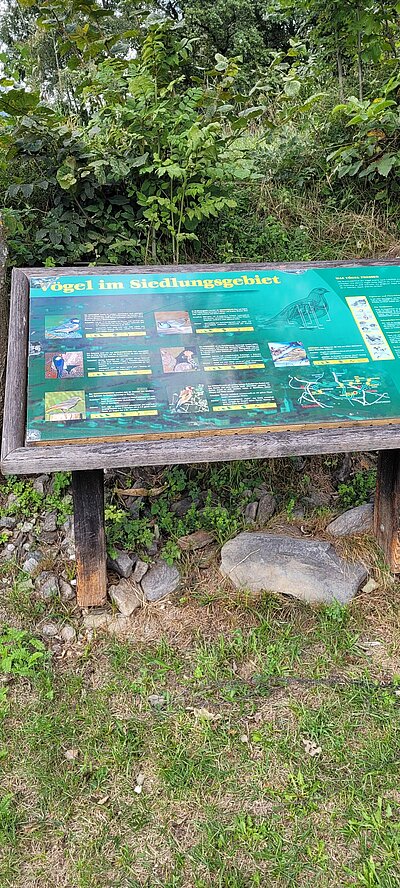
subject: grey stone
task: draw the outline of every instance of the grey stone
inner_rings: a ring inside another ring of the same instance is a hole
[[[44,493],[45,484],[49,481],[49,475],[43,474],[35,478],[32,484],[33,489],[40,494],[43,495]]]
[[[267,492],[263,494],[260,498],[258,505],[257,515],[256,516],[258,523],[263,524],[270,520],[276,510],[276,500],[272,493]]]
[[[163,559],[159,559],[145,574],[141,582],[142,588],[146,598],[149,601],[156,601],[172,593],[178,588],[180,581],[180,574],[176,567],[168,565]]]
[[[138,588],[131,582],[126,579],[122,579],[117,585],[112,585],[109,589],[109,594],[111,599],[123,616],[129,617],[141,604],[141,597]]]
[[[75,560],[75,546],[73,541],[69,539],[65,539],[61,544],[61,548],[65,557],[69,560]]]
[[[83,621],[83,625],[85,629],[92,630],[96,630],[106,628],[112,617],[109,613],[105,611],[99,612],[92,612],[84,616]]]
[[[267,494],[269,494],[269,488],[266,484],[262,484],[256,487],[255,487],[253,491],[254,497],[258,499],[258,501],[262,497]]]
[[[279,534],[243,532],[223,546],[221,553],[221,573],[230,579],[236,587],[255,592],[264,590],[292,596],[308,602],[317,603],[329,603],[335,600],[345,604],[352,599],[367,576],[366,568],[360,563],[352,564],[339,557],[331,544],[326,541],[291,537]]]
[[[13,516],[5,516],[1,518],[0,519],[0,528],[3,529],[10,529],[10,530],[15,528],[17,523],[17,518]]]
[[[114,558],[108,558],[108,567],[115,572],[121,577],[128,578],[132,573],[134,561],[133,560],[126,551],[120,550],[116,550]]]
[[[112,635],[118,636],[122,636],[126,634],[131,628],[131,623],[129,619],[125,616],[121,614],[118,614],[111,617],[111,618],[107,623],[107,631]]]
[[[170,510],[178,517],[184,517],[187,513],[193,504],[193,500],[189,497],[186,497],[179,500],[171,505]]]
[[[22,569],[25,573],[32,574],[38,569],[40,563],[43,559],[41,553],[34,552],[23,562]]]
[[[245,509],[245,521],[248,523],[254,523],[257,513],[258,506],[258,502],[255,501],[248,504]]]
[[[70,540],[74,541],[74,520],[72,515],[69,515],[63,525],[64,534],[67,539]]]
[[[136,561],[133,571],[132,578],[136,583],[140,583],[147,572],[149,568],[149,564],[138,558]]]
[[[181,537],[177,541],[178,546],[185,551],[195,551],[203,548],[214,542],[214,534],[204,530],[199,530]]]
[[[327,493],[312,485],[309,488],[308,494],[306,498],[307,504],[312,508],[319,508],[329,506],[331,498]]]
[[[164,706],[166,701],[164,696],[155,694],[151,694],[148,698],[148,700],[149,704],[153,707],[158,707],[160,708]]]
[[[157,541],[154,538],[152,542],[148,547],[147,545],[147,551],[150,557],[156,556],[158,549]]]
[[[141,496],[128,497],[125,501],[127,506],[130,512],[133,517],[137,517],[140,513],[142,507],[143,501],[143,497]],[[136,480],[132,486],[132,490],[139,490],[146,487],[146,484],[141,480]]]
[[[63,649],[62,645],[59,641],[55,641],[51,638],[51,650],[53,654],[58,656],[63,654]]]
[[[76,639],[76,632],[74,627],[70,624],[66,624],[61,630],[60,635],[63,641],[67,644],[73,643]]]
[[[50,573],[46,573],[43,577],[42,582],[40,579],[43,575],[39,575],[38,579],[39,583],[39,593],[42,599],[48,600],[58,595],[60,591],[58,579],[55,575]]]
[[[51,533],[57,530],[57,512],[50,512],[46,514],[42,524],[42,530],[46,533]]]
[[[12,543],[8,543],[3,550],[2,554],[5,560],[10,560],[16,557],[16,546]]]
[[[53,638],[59,634],[59,628],[57,624],[50,622],[42,625],[40,630],[42,635],[47,638]]]
[[[328,524],[326,531],[334,536],[350,536],[356,534],[371,532],[373,527],[373,503],[367,503],[351,509],[343,513]]]
[[[49,543],[51,544],[56,542],[57,538],[57,532],[55,531],[53,532],[41,532],[40,537],[41,544],[42,542]]]
[[[20,528],[21,533],[28,533],[32,530],[34,526],[34,522],[32,521],[26,521],[21,524],[19,530]]]
[[[63,601],[72,601],[75,597],[75,593],[70,584],[64,579],[60,577],[59,584],[61,597]]]
[[[138,517],[140,513],[143,501],[143,497],[132,497],[126,500],[126,504],[132,517]]]

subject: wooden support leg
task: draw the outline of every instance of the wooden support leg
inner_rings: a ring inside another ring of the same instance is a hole
[[[374,516],[374,530],[378,541],[385,554],[392,571],[396,573],[400,573],[400,541],[399,537],[400,523],[400,450],[380,451],[378,461],[377,488],[376,492]]]
[[[72,485],[74,508],[74,518],[77,574],[77,604],[82,607],[101,605],[105,603],[107,585],[106,562],[106,551],[104,517],[104,474],[101,469],[91,471],[76,471],[72,473]]]

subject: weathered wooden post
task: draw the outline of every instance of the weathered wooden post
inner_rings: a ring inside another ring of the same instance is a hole
[[[104,516],[104,474],[102,470],[92,471],[76,471],[72,473],[72,485],[74,509],[74,521],[76,556],[77,588],[77,602],[80,607],[105,604],[107,592],[106,551]]]
[[[380,451],[378,457],[377,485],[376,490],[374,513],[374,531],[379,544],[384,552],[391,570],[395,573],[400,572],[400,541],[399,537],[400,523],[400,449]]]

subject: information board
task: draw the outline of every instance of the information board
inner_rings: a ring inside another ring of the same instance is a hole
[[[364,266],[284,269],[245,270],[102,274],[86,271],[81,275],[34,273],[30,276],[28,382],[26,444],[99,440],[185,436],[283,428],[322,427],[400,421],[400,267],[392,265]]]

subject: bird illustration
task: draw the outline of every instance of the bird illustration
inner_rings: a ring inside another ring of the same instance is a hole
[[[187,404],[189,403],[193,395],[194,389],[192,386],[187,386],[181,391],[178,397],[175,407],[177,411],[181,409]]]
[[[73,396],[48,408],[47,408],[46,412],[49,413],[54,411],[65,412],[70,412],[81,400],[81,396]]]
[[[321,287],[316,287],[304,298],[290,304],[276,315],[266,321],[269,327],[277,325],[297,326],[303,328],[322,328],[322,320],[330,321],[329,310],[329,305],[326,296],[328,289]]]
[[[66,365],[65,369],[67,374],[70,375],[70,373],[79,365],[77,364],[72,364],[74,365],[68,364],[70,365]]]
[[[52,360],[52,364],[54,368],[56,371],[57,378],[62,378],[64,366],[64,359],[62,355],[61,354],[59,355],[55,355]]]
[[[71,318],[63,323],[47,331],[47,336],[54,335],[64,335],[69,336],[74,333],[78,331],[80,326],[80,318]]]

